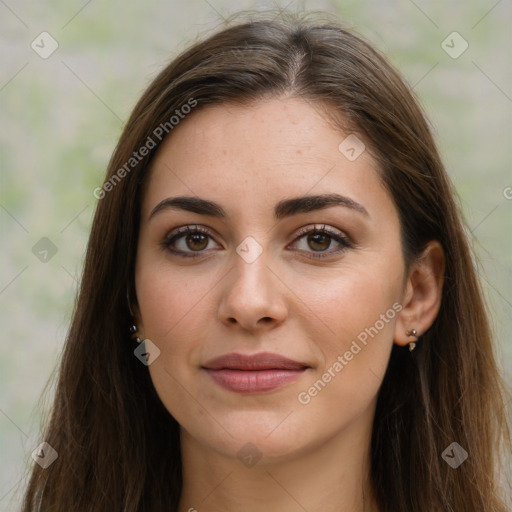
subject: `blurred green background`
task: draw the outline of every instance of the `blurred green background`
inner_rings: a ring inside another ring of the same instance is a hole
[[[446,166],[458,193],[481,276],[493,314],[499,361],[510,383],[512,371],[512,206],[511,138],[512,116],[511,2],[490,0],[436,2],[400,0],[273,2],[217,0],[160,1],[27,1],[1,0],[0,5],[0,29],[2,64],[0,70],[0,228],[2,249],[0,271],[0,313],[2,332],[0,339],[0,511],[18,510],[31,452],[40,443],[39,424],[50,402],[38,402],[44,387],[58,361],[74,303],[87,237],[96,203],[92,190],[101,184],[107,163],[127,116],[151,79],[169,60],[200,35],[217,28],[225,17],[241,9],[264,10],[278,6],[294,11],[324,10],[337,15],[381,48],[409,81],[431,120]],[[467,41],[468,47],[460,56],[453,56]],[[51,55],[52,44],[59,44]]]

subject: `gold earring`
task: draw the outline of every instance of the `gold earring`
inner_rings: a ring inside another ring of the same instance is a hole
[[[417,331],[414,329],[410,330],[407,330],[406,333],[407,336],[412,336],[416,337],[416,340],[408,344],[409,348],[409,352],[410,350],[411,352],[415,349],[416,345],[417,337],[418,339]]]

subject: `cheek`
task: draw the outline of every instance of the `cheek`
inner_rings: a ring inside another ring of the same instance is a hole
[[[294,292],[301,300],[296,304],[303,304],[304,310],[309,310],[308,320],[302,327],[310,330],[307,326],[311,321],[311,330],[327,338],[330,346],[340,350],[348,343],[362,333],[361,338],[364,342],[364,333],[377,323],[376,328],[386,339],[392,331],[396,316],[398,306],[392,307],[400,297],[400,269],[377,265],[374,261],[371,265],[360,265],[337,270],[320,278],[318,276],[304,277],[296,280]]]
[[[211,298],[223,275],[213,272],[195,271],[190,266],[185,269],[177,267],[171,269],[168,262],[158,262],[142,257],[136,273],[137,296],[142,319],[142,334],[156,344],[160,350],[159,356],[149,367],[150,374],[158,394],[168,409],[174,413],[190,406],[190,399],[185,390],[190,388],[198,370],[197,364],[202,358],[203,345],[210,335],[212,321],[215,317],[215,306]]]
[[[326,407],[342,400],[344,405],[340,412],[349,410],[364,409],[377,393],[386,370],[393,343],[394,326],[402,304],[398,303],[400,278],[390,279],[394,275],[390,269],[379,268],[374,265],[372,271],[364,271],[353,269],[328,282],[318,282],[312,294],[310,286],[307,296],[305,288],[301,293],[305,297],[309,297],[306,302],[310,312],[301,327],[322,353],[321,362],[311,378],[302,389],[303,395],[299,402],[303,404],[315,401],[318,407]]]
[[[165,344],[169,338],[173,338],[184,331],[191,333],[199,323],[200,318],[206,317],[208,304],[207,297],[208,291],[214,287],[215,281],[205,273],[195,276],[190,270],[182,271],[178,269],[170,269],[169,265],[165,266],[142,261],[136,276],[137,297],[139,304],[145,336],[153,339],[157,342]]]
[[[168,268],[153,262],[141,260],[136,276],[137,297],[142,319],[143,334],[159,347],[161,353],[148,368],[154,386],[163,404],[178,422],[187,423],[191,417],[199,419],[205,410],[192,401],[187,391],[193,389],[191,383],[195,376],[191,374],[192,362],[198,359],[202,341],[207,333],[203,320],[212,318],[213,312],[209,308],[207,292],[214,286],[215,281],[210,282],[207,275],[195,276],[190,273]]]

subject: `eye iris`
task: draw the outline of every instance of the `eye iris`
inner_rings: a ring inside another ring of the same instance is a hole
[[[206,235],[199,233],[192,233],[194,234],[190,234],[186,237],[187,243],[187,247],[192,250],[200,250],[204,249],[207,245],[208,241]],[[200,247],[193,247],[194,243],[199,243]],[[191,244],[189,242],[192,240]]]
[[[315,233],[313,234],[308,235],[308,243],[312,243],[311,248],[316,248],[314,246],[318,244],[322,245],[322,241],[323,242],[327,244],[327,246],[318,248],[321,251],[328,249],[328,248],[330,244],[330,239],[329,235],[324,234],[320,233]]]

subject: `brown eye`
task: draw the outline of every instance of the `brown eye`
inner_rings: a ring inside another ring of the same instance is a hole
[[[306,253],[307,257],[318,258],[326,258],[340,253],[353,246],[344,236],[342,236],[339,232],[330,230],[324,224],[320,227],[308,228],[303,228],[293,244],[298,244],[303,241],[303,248],[299,248],[300,251]],[[341,248],[333,250],[328,250],[334,242]]]
[[[185,240],[188,248],[195,251],[197,250],[201,250],[205,249],[208,244],[208,237],[201,233],[195,233],[193,234],[186,235]]]
[[[213,240],[208,230],[199,226],[185,226],[175,230],[166,236],[161,245],[170,252],[177,255],[185,257],[192,257],[201,256],[207,248],[210,240]]]
[[[315,233],[307,235],[307,242],[311,248],[320,251],[325,251],[331,245],[332,239],[330,236],[322,233]]]

